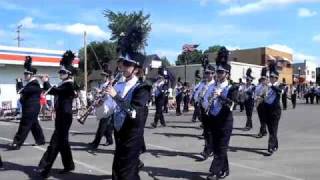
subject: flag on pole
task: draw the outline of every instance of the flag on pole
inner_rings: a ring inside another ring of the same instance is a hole
[[[196,44],[184,44],[182,48],[183,50],[183,52],[191,52],[196,50],[196,48],[200,45]]]

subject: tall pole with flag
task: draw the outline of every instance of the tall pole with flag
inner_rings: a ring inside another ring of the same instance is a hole
[[[184,44],[182,48],[184,56],[183,55],[184,59],[184,70],[185,78],[185,82],[187,82],[187,72],[186,68],[187,66],[189,53],[190,53],[196,50],[196,48],[200,45],[196,44]]]

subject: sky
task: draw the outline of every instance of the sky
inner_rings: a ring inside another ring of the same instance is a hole
[[[17,46],[16,35],[16,27],[21,24],[22,47],[41,48],[47,49],[62,50],[70,49],[77,52],[83,45],[83,31],[86,30],[88,34],[88,41],[95,41],[109,40],[110,36],[107,19],[103,15],[103,10],[110,10],[118,12],[131,12],[141,10],[146,14],[150,14],[150,20],[152,24],[152,30],[148,39],[147,54],[156,54],[167,57],[171,63],[175,62],[177,56],[182,50],[183,44],[190,43],[200,44],[199,49],[204,50],[208,47],[216,44],[223,45],[232,50],[261,47],[265,46],[291,53],[293,54],[295,63],[307,59],[320,64],[320,0],[160,0],[59,0],[0,0],[0,45]]]

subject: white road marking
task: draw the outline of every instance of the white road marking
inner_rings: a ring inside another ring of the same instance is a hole
[[[242,164],[229,162],[230,165],[238,167],[255,171],[257,171],[257,172],[269,175],[276,176],[284,178],[291,180],[303,180],[305,179],[295,177],[273,172],[264,170],[257,168],[252,167],[245,165]],[[147,146],[154,147],[161,149],[166,150],[177,152],[184,152],[176,149],[173,149],[168,147],[156,145],[151,144],[147,144]],[[211,159],[212,161],[212,158]]]
[[[19,126],[19,124],[17,123],[3,122],[0,121],[0,125],[3,126]],[[42,129],[47,130],[54,131],[55,129],[54,128],[42,127]],[[79,131],[71,130],[68,132],[73,133],[82,133]]]
[[[93,170],[100,173],[109,175],[113,174],[111,172],[104,170],[98,168],[89,164],[74,159],[74,162],[79,165],[84,166],[82,167],[88,168],[89,173],[91,171],[89,170]],[[34,148],[44,152],[46,151],[46,149],[38,146],[32,146],[32,148]],[[6,138],[2,137],[0,137],[0,139],[6,141],[11,142],[14,140]]]

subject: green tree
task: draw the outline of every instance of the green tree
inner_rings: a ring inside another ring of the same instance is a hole
[[[171,65],[167,58],[164,56],[165,57],[161,57],[160,60],[162,61],[162,65],[166,67],[171,66]]]
[[[151,30],[151,24],[149,20],[150,16],[149,14],[145,15],[144,16],[143,11],[134,12],[127,14],[126,12],[122,13],[120,12],[116,13],[112,11],[108,10],[104,10],[104,16],[108,18],[109,22],[108,28],[109,26],[109,28],[112,32],[111,40],[115,40],[117,43],[122,38],[123,34],[128,35],[125,33],[131,33],[131,39],[128,39],[130,42],[131,49],[140,50],[138,49],[143,49],[147,44],[147,38]],[[137,32],[131,32],[131,30],[135,30]]]
[[[190,64],[201,64],[201,60],[203,56],[203,54],[201,50],[196,50],[192,52],[188,52],[186,53],[184,52],[178,55],[176,63],[176,65],[184,65],[185,63]]]
[[[209,47],[203,52],[206,53],[214,53],[219,51],[221,47],[224,47],[220,45],[214,45]]]

